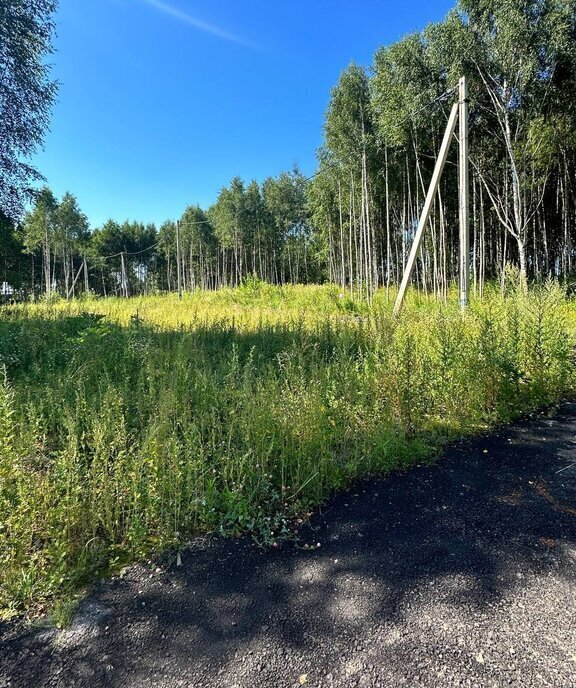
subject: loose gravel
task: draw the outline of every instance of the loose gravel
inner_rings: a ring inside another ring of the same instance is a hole
[[[289,542],[277,550],[262,550],[246,538],[198,540],[181,554],[181,565],[138,565],[99,585],[80,608],[71,626],[63,630],[0,626],[0,688],[99,687],[289,688],[296,687],[491,687],[512,686],[568,688],[576,684],[576,404],[567,403],[552,416],[544,414],[449,448],[437,463],[355,485],[352,490],[337,495],[301,529],[299,546]]]

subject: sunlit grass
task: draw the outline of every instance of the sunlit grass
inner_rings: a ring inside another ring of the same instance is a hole
[[[503,298],[495,286],[462,317],[454,297],[446,305],[412,292],[400,319],[391,318],[392,301],[381,291],[370,308],[334,287],[275,287],[252,283],[236,290],[187,294],[180,303],[175,295],[130,299],[102,299],[11,307],[0,311],[0,365],[7,373],[0,392],[0,607],[4,618],[28,610],[37,611],[86,584],[96,574],[183,541],[197,532],[250,533],[265,545],[290,534],[290,518],[321,502],[329,493],[357,477],[408,465],[434,452],[445,440],[505,421],[530,408],[553,402],[574,389],[572,356],[574,309],[559,287],[550,284],[526,295],[513,291]]]

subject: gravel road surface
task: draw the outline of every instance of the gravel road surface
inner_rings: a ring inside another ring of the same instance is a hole
[[[555,415],[538,415],[492,434],[450,446],[437,463],[363,483],[335,497],[302,529],[300,544],[315,545],[309,551],[288,543],[278,550],[262,550],[246,538],[199,540],[181,555],[181,566],[136,566],[98,586],[67,629],[23,629],[13,625],[0,626],[0,688],[99,687],[289,688],[301,686],[415,687],[490,686],[576,687],[576,404],[564,404]]]

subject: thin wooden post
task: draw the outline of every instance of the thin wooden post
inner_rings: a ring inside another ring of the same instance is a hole
[[[459,109],[459,103],[454,103],[450,115],[432,177],[422,212],[420,216],[419,223],[405,269],[394,307],[393,314],[397,315],[401,310],[404,298],[414,267],[426,224],[428,220],[441,175],[447,158],[451,140],[455,130]]]
[[[470,245],[469,222],[469,144],[468,121],[468,89],[465,75],[459,82],[459,214],[460,236],[460,305],[463,310],[467,308],[469,300],[470,272]]]
[[[121,252],[121,276],[123,296],[127,298],[128,296],[128,287],[127,282],[125,265],[124,256],[124,252]]]
[[[178,295],[178,299],[181,300],[182,298],[181,265],[180,246],[180,222],[178,219],[176,222],[176,242],[177,264],[177,275]]]

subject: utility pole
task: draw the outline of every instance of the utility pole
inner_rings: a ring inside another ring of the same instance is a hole
[[[420,217],[418,226],[405,269],[394,307],[393,313],[396,315],[400,312],[407,287],[410,281],[423,235],[425,227],[427,223],[442,173],[448,154],[452,137],[454,135],[459,109],[459,103],[454,103],[450,115],[434,170],[432,178],[427,194],[424,206]]]
[[[88,272],[86,256],[84,256],[83,264],[84,268],[84,276],[85,290],[85,294],[88,295],[89,291],[89,276]]]
[[[178,295],[178,299],[181,300],[182,298],[181,268],[180,243],[180,220],[176,220],[176,243],[177,265],[177,273]]]
[[[470,264],[469,205],[469,148],[468,115],[469,105],[467,80],[464,75],[459,82],[459,208],[460,238],[460,305],[463,310],[467,308],[469,300]]]
[[[128,287],[127,282],[125,265],[124,256],[124,252],[121,252],[121,282],[123,295],[126,299],[128,296]]]

